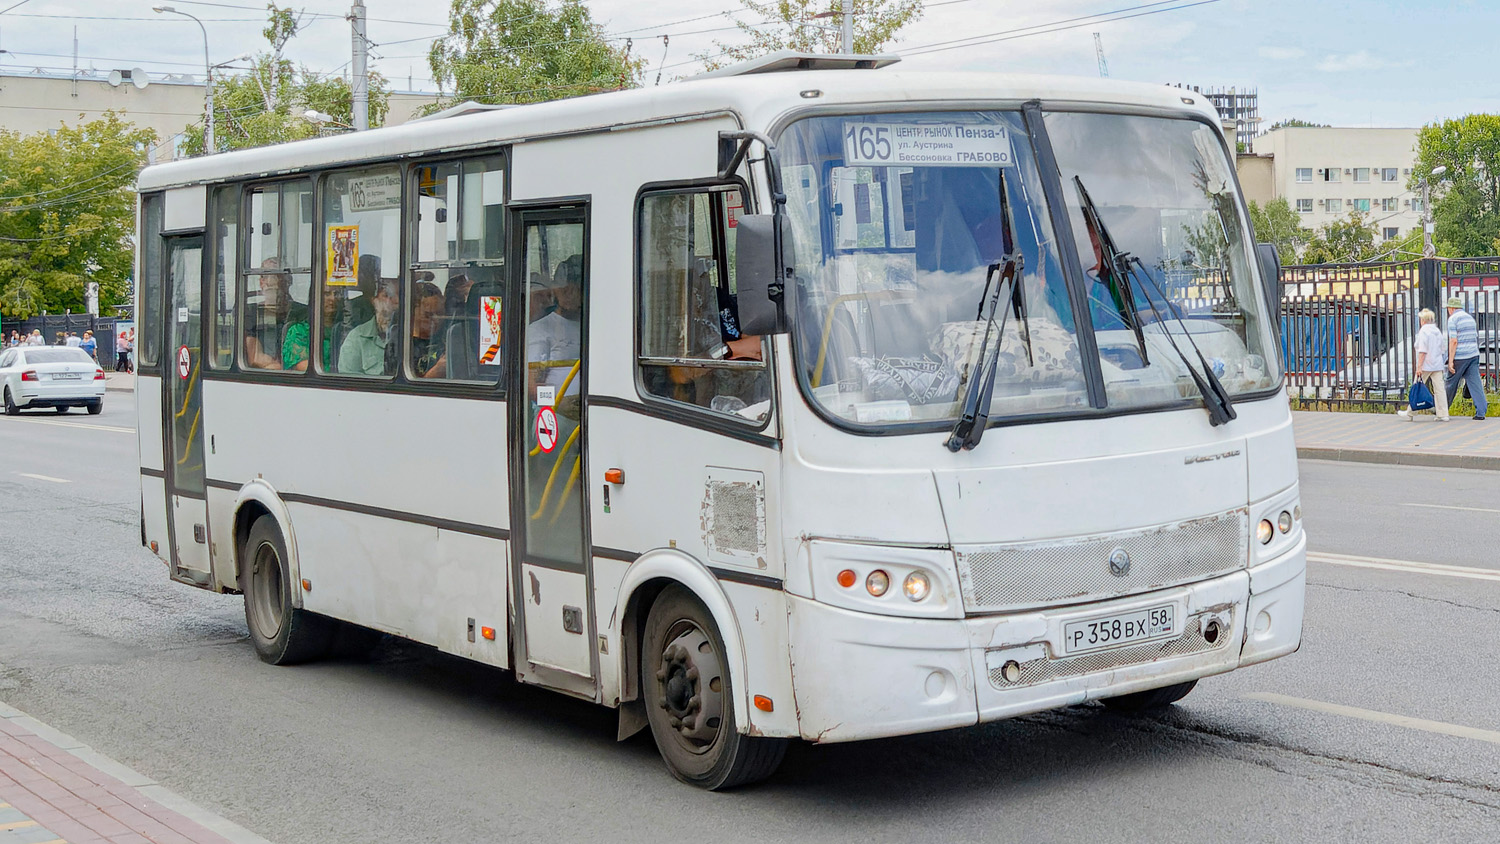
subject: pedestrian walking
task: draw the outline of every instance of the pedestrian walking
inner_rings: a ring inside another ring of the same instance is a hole
[[[1419,313],[1420,329],[1414,341],[1416,361],[1414,381],[1425,383],[1432,392],[1438,421],[1445,422],[1449,420],[1449,406],[1444,375],[1446,370],[1448,347],[1442,334],[1435,324],[1435,315],[1432,310],[1424,308]],[[1413,419],[1410,409],[1398,410],[1398,415],[1409,420]]]
[[[12,330],[7,345],[8,348],[14,348],[21,345],[21,339],[18,330]]]
[[[92,330],[86,330],[78,347],[91,356],[97,364],[97,342],[94,338]]]
[[[133,347],[132,336],[134,332],[123,332],[117,339],[117,361],[115,367],[115,372],[132,372],[132,367],[130,357]]]
[[[27,341],[28,345],[37,346],[45,345],[44,339],[41,333],[40,329],[33,329]]]
[[[1463,303],[1460,296],[1449,296],[1446,303],[1448,318],[1448,366],[1445,386],[1449,397],[1456,399],[1458,395],[1458,386],[1462,381],[1467,387],[1475,409],[1473,420],[1484,420],[1487,410],[1487,400],[1480,372],[1477,328],[1475,319],[1463,309]]]

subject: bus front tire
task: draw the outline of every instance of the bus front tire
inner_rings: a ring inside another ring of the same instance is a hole
[[[682,782],[710,790],[727,789],[763,780],[776,771],[786,751],[787,740],[743,735],[735,729],[734,692],[723,640],[709,612],[697,598],[680,586],[670,586],[660,594],[650,609],[641,649],[641,686],[647,717],[655,742],[670,772]]]
[[[334,633],[334,621],[292,606],[286,547],[278,525],[270,515],[263,515],[255,521],[247,535],[242,552],[239,585],[245,600],[245,614],[251,640],[260,659],[272,665],[288,665],[320,658],[327,653]]]
[[[1192,691],[1196,685],[1196,679],[1187,682],[1150,690],[1122,695],[1100,700],[1106,707],[1121,712],[1140,713],[1163,708],[1180,700]]]

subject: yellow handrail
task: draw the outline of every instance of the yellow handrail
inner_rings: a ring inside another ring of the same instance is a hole
[[[539,501],[537,511],[530,516],[532,520],[540,519],[546,509],[562,461],[577,439],[582,426],[574,429],[555,459],[554,464]]]
[[[839,305],[855,300],[885,299],[906,296],[914,297],[914,292],[907,290],[883,290],[844,294],[837,297],[827,306],[819,350],[811,380],[811,386],[816,389],[820,385],[832,323],[836,309]]]
[[[548,523],[549,527],[556,524],[563,511],[566,501],[566,492],[560,494],[552,516]],[[575,458],[571,473],[563,488],[565,490],[572,487],[579,475],[581,467],[581,454]]]
[[[580,370],[582,360],[574,361],[572,367],[558,391],[559,398],[566,394],[566,391],[573,378]],[[535,457],[542,452],[539,444],[530,451],[528,456]]]

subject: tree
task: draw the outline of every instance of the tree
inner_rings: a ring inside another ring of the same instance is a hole
[[[309,109],[330,115],[337,124],[349,125],[353,118],[353,94],[348,81],[340,77],[322,76],[304,67],[298,69],[281,56],[287,44],[299,29],[301,16],[273,4],[269,6],[268,23],[263,32],[271,49],[255,56],[248,74],[215,79],[215,147],[220,151],[254,147],[317,136],[324,129],[302,116]],[[388,84],[382,75],[370,72],[368,114],[371,127],[382,125],[387,110]],[[183,151],[190,155],[204,152],[204,126],[194,125],[184,132]]]
[[[637,86],[645,60],[631,57],[624,47],[611,46],[581,0],[563,0],[553,9],[546,0],[451,0],[449,35],[433,43],[428,56],[434,78],[442,88],[453,91],[453,98],[426,107],[428,114],[467,100],[490,104],[539,102]]]
[[[1295,118],[1289,118],[1274,122],[1267,131],[1273,131],[1283,128],[1328,128],[1330,124],[1322,124],[1310,122]]]
[[[0,315],[23,318],[43,312],[84,311],[86,282],[98,281],[101,312],[128,300],[128,282],[132,275],[135,194],[132,187],[145,158],[145,146],[155,142],[154,131],[137,128],[108,111],[100,118],[80,125],[27,136],[0,131]]]
[[[1362,262],[1373,259],[1381,252],[1376,246],[1378,234],[1375,226],[1367,222],[1363,212],[1353,211],[1347,218],[1333,221],[1319,228],[1302,253],[1302,262],[1309,264]]]
[[[1253,201],[1249,202],[1249,216],[1257,242],[1274,244],[1282,264],[1297,264],[1299,253],[1312,237],[1312,232],[1301,224],[1299,217],[1286,198],[1277,198],[1268,202],[1263,208]]]
[[[1449,257],[1472,257],[1494,255],[1500,247],[1500,115],[1473,114],[1424,127],[1417,136],[1417,162],[1407,187],[1419,192],[1421,176],[1440,166],[1447,166],[1447,172],[1432,181],[1432,212],[1435,225],[1435,237],[1441,247],[1439,254]]]
[[[714,43],[717,52],[697,55],[709,70],[782,50],[805,52],[842,53],[840,26],[843,6],[842,0],[741,0],[750,19],[734,18],[735,27],[750,38],[749,43],[735,44]],[[853,0],[854,36],[853,50],[857,54],[875,54],[885,48],[901,29],[919,18],[924,8],[923,0]]]

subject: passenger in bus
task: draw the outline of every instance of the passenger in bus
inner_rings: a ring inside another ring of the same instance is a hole
[[[394,369],[388,365],[387,354],[391,331],[399,306],[399,281],[395,279],[380,279],[371,302],[373,317],[352,329],[340,347],[336,372],[343,374],[377,376],[390,375]]]
[[[442,348],[435,362],[425,370],[416,369],[417,376],[425,378],[473,378],[473,365],[477,357],[477,312],[471,312],[469,304],[470,294],[476,282],[466,274],[458,274],[450,277],[443,295],[442,318],[434,322],[434,331],[442,336]],[[449,352],[456,349],[468,358],[450,377],[449,368]]]
[[[287,370],[306,371],[309,365],[310,347],[310,320],[304,320],[290,325],[282,344],[282,367]],[[336,288],[324,286],[322,297],[322,358],[325,362],[329,358],[332,329],[339,305],[338,292]]]
[[[575,254],[561,262],[554,271],[552,289],[556,302],[556,310],[537,320],[527,328],[527,354],[530,392],[534,397],[536,386],[543,385],[561,386],[579,360],[581,336],[582,278],[582,254]],[[576,397],[579,393],[580,379],[574,376],[564,395]]]
[[[439,360],[444,358],[445,338],[438,328],[444,311],[445,301],[443,290],[430,281],[418,281],[413,287],[412,318],[412,371],[420,377],[434,377],[427,374],[437,366]]]
[[[283,342],[283,333],[290,325],[307,319],[307,307],[294,301],[290,292],[292,278],[287,272],[261,274],[257,279],[260,295],[260,302],[247,310],[245,333],[245,365],[250,368],[265,369],[283,369],[281,350]],[[262,269],[274,269],[280,267],[278,259],[272,257],[262,263]]]

